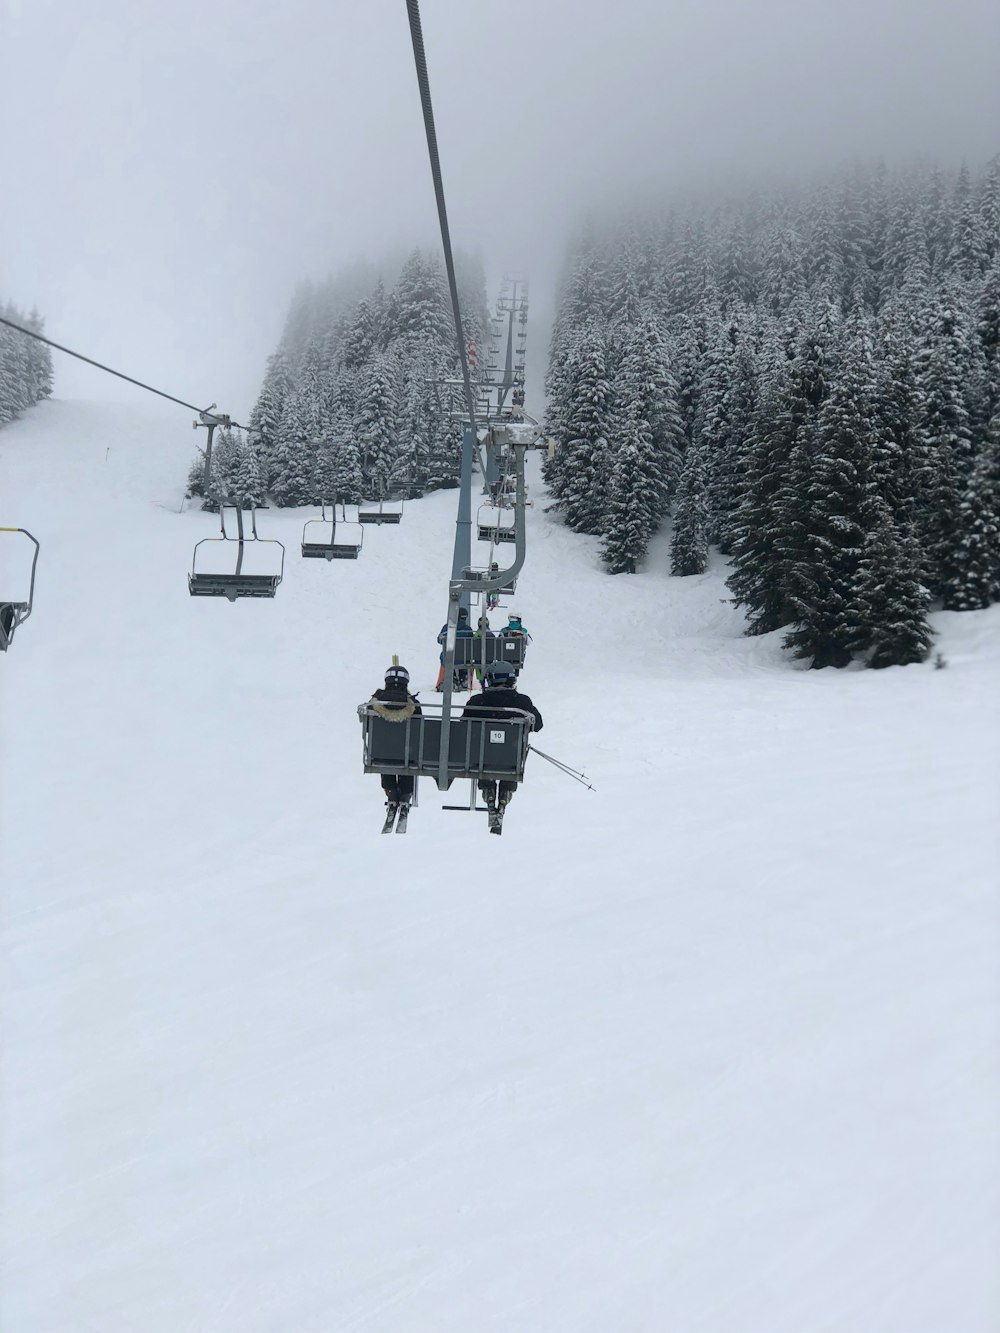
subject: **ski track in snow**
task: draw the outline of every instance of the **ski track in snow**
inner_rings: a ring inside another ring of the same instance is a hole
[[[998,857],[1000,611],[934,617],[947,667],[809,672],[788,662],[776,637],[744,639],[718,559],[703,577],[671,580],[663,534],[639,576],[607,578],[596,545],[551,521],[534,463],[527,564],[514,601],[534,637],[522,681],[545,715],[540,747],[590,774],[593,794],[534,757],[498,840],[487,838],[484,817],[439,812],[444,797],[425,782],[405,838],[382,838],[379,781],[363,777],[357,707],[396,651],[430,697],[445,610],[456,492],[409,504],[401,528],[367,528],[359,562],[301,561],[297,543],[307,512],[262,512],[260,530],[287,543],[285,580],[272,603],[190,599],[184,580],[196,539],[214,534],[215,516],[178,506],[194,438],[181,411],[52,401],[0,434],[1,521],[25,525],[42,540],[36,611],[0,664],[3,1083],[0,1327],[13,1333],[383,1333],[943,1333],[988,1333],[1000,1325],[1000,1009]]]

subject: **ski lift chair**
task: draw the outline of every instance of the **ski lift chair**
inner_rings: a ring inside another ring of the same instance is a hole
[[[448,790],[456,779],[470,780],[474,784],[480,780],[523,781],[532,721],[531,716],[514,708],[505,719],[452,717],[449,722],[448,755],[444,790]],[[357,709],[363,731],[365,773],[433,778],[440,788],[440,758],[444,722],[442,714],[427,710],[440,709],[440,705],[424,704],[424,713],[399,721],[384,719],[366,703]]]
[[[34,545],[27,600],[10,600],[0,597],[0,652],[6,652],[12,642],[16,629],[32,614],[36,567],[40,547],[38,542],[31,533],[22,528],[10,527],[0,527],[1,533],[20,534],[27,538]]]
[[[464,568],[463,573],[463,580],[485,582],[497,577],[498,571],[492,571],[481,568]],[[513,596],[516,590],[517,574],[497,590],[501,596]]]
[[[338,541],[338,527],[335,502],[330,505],[330,518],[326,514],[327,502],[321,504],[321,518],[307,521],[302,533],[301,554],[303,558],[348,559],[358,559],[363,543],[363,531],[359,523],[349,523],[343,518],[340,523],[341,533]],[[309,532],[318,525],[330,525],[330,540],[319,540]],[[341,512],[345,515],[345,508],[341,505]]]
[[[242,508],[237,505],[227,505],[220,503],[219,510],[222,535],[218,538],[204,538],[194,548],[192,571],[188,578],[189,593],[193,596],[224,597],[232,602],[242,597],[273,598],[283,577],[285,549],[283,544],[275,539],[260,539],[256,529],[256,506],[250,508],[250,537],[246,535]],[[199,549],[205,545],[233,544],[237,546],[236,567],[232,573],[208,571],[199,568]],[[243,563],[247,546],[260,547],[274,545],[280,552],[280,565],[277,573],[244,572]],[[232,509],[236,518],[237,535],[233,537],[227,532],[225,514],[226,507]]]
[[[495,633],[493,637],[470,637],[456,638],[455,655],[455,668],[484,667],[495,661],[504,661],[519,671],[523,667],[527,643],[527,638],[523,635],[515,635],[503,636]]]
[[[366,502],[359,507],[358,520],[360,524],[369,525],[400,524],[403,510],[403,499],[380,498],[376,501]]]
[[[500,510],[490,505],[480,506],[477,517],[478,540],[499,543],[508,542],[513,543],[516,539],[515,515],[511,510]]]

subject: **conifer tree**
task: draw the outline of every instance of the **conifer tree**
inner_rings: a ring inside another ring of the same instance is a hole
[[[277,429],[278,440],[268,453],[268,464],[270,472],[268,489],[278,506],[300,506],[314,501],[315,469],[315,446],[306,426],[303,406],[297,394],[293,392],[286,401]]]
[[[915,493],[915,524],[922,551],[924,581],[934,596],[942,595],[953,574],[957,540],[958,505],[973,457],[972,436],[966,399],[966,374],[969,362],[968,345],[960,313],[950,294],[941,290],[928,301],[916,353],[917,385],[919,408],[912,468]]]
[[[650,320],[623,326],[623,349],[613,389],[613,410],[608,415],[609,457],[611,465],[607,499],[607,511],[602,527],[605,534],[602,556],[611,573],[635,572],[666,510],[676,477],[676,459],[679,453],[680,421],[673,402],[672,386],[658,329]]]
[[[395,425],[397,413],[395,390],[390,363],[384,355],[377,355],[368,364],[362,384],[354,433],[358,444],[365,484],[371,497],[377,498],[386,490],[395,455]]]
[[[1000,598],[1000,411],[992,419],[988,437],[970,476],[958,508],[957,521],[958,536],[952,562],[952,569],[944,600],[945,608],[956,610],[983,609]]]
[[[788,579],[788,567],[801,541],[802,512],[807,502],[802,490],[806,480],[794,470],[807,468],[806,447],[817,415],[828,395],[834,334],[832,308],[823,302],[814,313],[814,322],[803,327],[792,360],[777,359],[767,369],[757,415],[756,439],[748,455],[744,497],[731,522],[733,568],[728,583],[737,604],[747,609],[749,634],[769,633],[795,620]]]
[[[234,432],[229,463],[228,492],[233,502],[244,508],[251,508],[263,504],[266,498],[266,492],[263,474],[257,454],[249,438],[241,432]]]
[[[709,507],[706,473],[701,443],[696,443],[689,448],[681,475],[674,512],[671,548],[671,574],[679,576],[701,574],[707,568]]]
[[[575,531],[599,534],[603,529],[607,506],[610,465],[607,431],[611,401],[606,359],[607,351],[606,341],[595,320],[587,326],[575,354],[572,396],[566,417],[565,434],[558,453],[559,471],[555,493],[561,501],[566,523]]]
[[[809,438],[800,438],[792,464],[796,505],[805,500],[791,553],[787,551],[787,593],[795,623],[784,641],[796,657],[811,658],[814,667],[845,666],[864,643],[864,619],[857,595],[859,568],[868,532],[875,522],[874,503],[878,499],[871,486],[873,369],[866,345],[851,341]]]
[[[855,648],[867,654],[868,665],[875,668],[917,663],[925,659],[929,651],[932,637],[926,614],[929,597],[918,576],[919,554],[913,541],[899,537],[888,506],[876,498],[868,513],[871,525],[865,535],[854,595],[854,612],[859,627]]]

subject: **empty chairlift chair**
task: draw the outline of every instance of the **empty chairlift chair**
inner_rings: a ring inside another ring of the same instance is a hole
[[[31,564],[28,590],[26,600],[15,599],[6,597],[7,588],[0,588],[0,652],[6,652],[11,644],[16,630],[32,613],[36,569],[39,550],[39,544],[32,534],[23,528],[9,527],[0,527],[0,534],[19,534],[30,541],[34,548]]]
[[[393,524],[398,525],[401,521],[403,510],[403,499],[384,497],[377,500],[363,502],[359,507],[358,518],[359,523],[365,525],[376,525]]]
[[[324,502],[321,509],[321,518],[307,521],[303,529],[301,553],[304,558],[345,559],[358,559],[363,542],[363,531],[359,523],[346,521],[346,506],[340,505],[341,519],[337,519],[337,504]]]
[[[272,598],[282,580],[285,550],[283,544],[275,539],[260,539],[256,529],[256,508],[249,509],[250,535],[246,535],[243,512],[239,506],[220,505],[221,537],[201,539],[195,546],[192,569],[188,579],[189,591],[192,596],[224,597],[232,602],[241,597]],[[204,567],[211,562],[202,547],[236,548],[235,570],[217,570]],[[236,536],[227,532],[225,512],[229,507],[235,515]],[[271,550],[264,554],[264,548],[276,548],[279,564],[275,572]],[[252,552],[250,563],[255,568],[243,569],[248,552]],[[260,569],[266,558],[271,569]]]
[[[513,543],[516,539],[516,522],[514,510],[496,508],[491,505],[482,505],[478,511],[477,522],[478,537],[480,541],[500,543],[507,542]]]

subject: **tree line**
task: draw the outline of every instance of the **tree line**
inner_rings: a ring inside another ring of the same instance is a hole
[[[44,344],[27,337],[6,325],[0,323],[0,427],[17,418],[38,402],[51,396],[53,384],[51,349]],[[37,333],[43,332],[44,322],[35,308],[27,316],[10,302],[0,307],[4,317]]]
[[[349,503],[382,495],[413,496],[458,483],[461,448],[461,421],[452,420],[453,389],[444,382],[460,375],[446,275],[439,260],[415,248],[400,266],[390,287],[385,284],[386,265],[379,271],[367,265],[355,266],[322,283],[303,283],[294,295],[279,345],[267,364],[263,385],[249,420],[249,432],[219,431],[213,455],[210,505],[220,497],[247,505],[269,500],[280,506],[312,504],[335,497]],[[489,327],[484,273],[479,260],[457,255],[456,266],[466,338],[482,346]],[[204,458],[196,458],[189,477],[188,494],[202,495]]]
[[[786,647],[815,666],[844,665],[860,657],[874,667],[918,661],[929,648],[928,608],[975,609],[1000,599],[1000,158],[978,172],[854,167],[810,189],[585,227],[572,243],[562,279],[547,376],[548,429],[558,445],[545,478],[564,520],[573,530],[600,535],[602,560],[611,573],[635,572],[663,518],[672,516],[671,573],[681,576],[703,572],[712,545],[730,559],[729,586],[752,635],[784,629]]]

